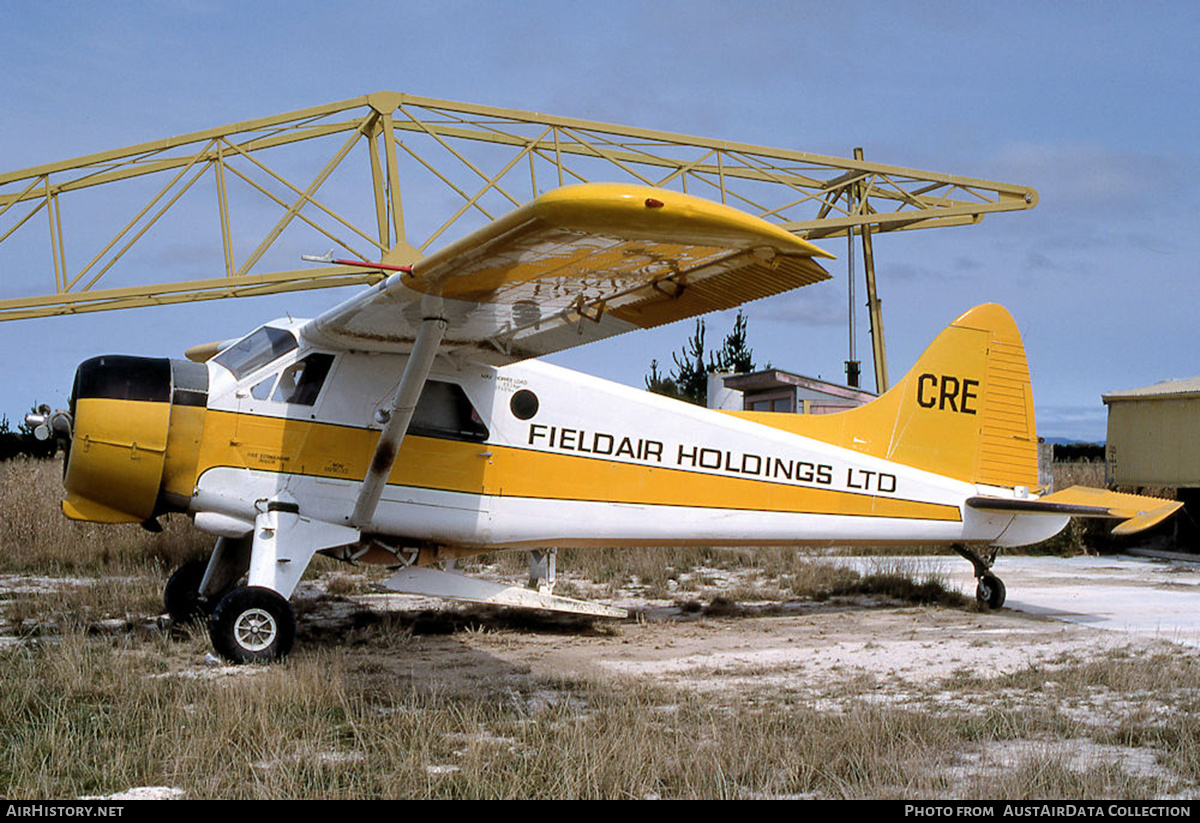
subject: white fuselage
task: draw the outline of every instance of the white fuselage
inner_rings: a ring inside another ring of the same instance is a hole
[[[518,547],[699,543],[714,544],[985,543],[1015,546],[1045,538],[1062,528],[1066,519],[973,511],[963,501],[978,493],[1013,495],[1013,490],[985,488],[533,360],[497,368],[470,364],[457,369],[443,357],[429,375],[430,384],[452,385],[415,417],[372,519],[361,531],[419,543],[468,547]],[[285,403],[271,381],[313,350],[303,347],[236,380],[223,366],[211,362],[208,418],[192,509],[200,526],[234,520],[252,524],[261,500],[294,500],[305,516],[333,523],[347,523],[387,407],[407,359],[403,354],[333,352],[334,362],[312,405]]]

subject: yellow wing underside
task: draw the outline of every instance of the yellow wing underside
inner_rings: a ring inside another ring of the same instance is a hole
[[[508,355],[500,363],[537,356],[633,329],[647,328],[724,309],[830,278],[814,258],[832,255],[764,220],[711,201],[663,189],[615,184],[589,184],[556,189],[414,264],[412,272],[397,275],[314,320],[313,336],[359,348],[383,348],[412,339],[420,313],[412,311],[428,297],[440,298],[449,326],[445,338],[452,346],[484,345]],[[558,333],[562,327],[571,327],[572,335]]]

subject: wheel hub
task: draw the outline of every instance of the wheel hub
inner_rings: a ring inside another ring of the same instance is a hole
[[[278,628],[274,617],[265,610],[257,608],[252,608],[242,613],[235,622],[234,629],[234,635],[239,645],[248,651],[259,652],[269,647],[274,641],[278,632]]]

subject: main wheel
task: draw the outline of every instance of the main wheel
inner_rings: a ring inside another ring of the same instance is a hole
[[[997,577],[989,573],[980,577],[977,584],[976,597],[978,602],[993,609],[998,609],[1004,604],[1006,597],[1006,590],[1002,581]]]
[[[194,561],[185,564],[175,571],[168,580],[164,589],[164,605],[168,614],[175,623],[185,623],[208,616],[207,600],[200,595],[199,588],[207,567],[207,561]]]
[[[295,639],[295,616],[287,600],[273,590],[260,587],[240,587],[234,589],[222,598],[214,610],[209,623],[210,637],[216,651],[234,663],[269,662],[281,659],[287,655]]]

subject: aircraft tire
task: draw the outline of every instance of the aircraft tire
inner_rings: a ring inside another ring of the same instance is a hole
[[[207,561],[193,561],[180,566],[169,578],[164,589],[164,606],[169,617],[177,624],[187,623],[208,616],[207,601],[199,595],[199,587],[207,567]]]
[[[232,590],[222,598],[214,610],[209,623],[210,636],[215,650],[222,656],[234,663],[267,663],[282,659],[288,654],[294,641],[296,625],[293,611],[287,600],[273,590],[261,587],[240,587]]]
[[[997,577],[991,574],[985,574],[978,579],[976,594],[977,602],[992,609],[998,609],[1004,604],[1006,597],[1006,590],[1002,581]]]

